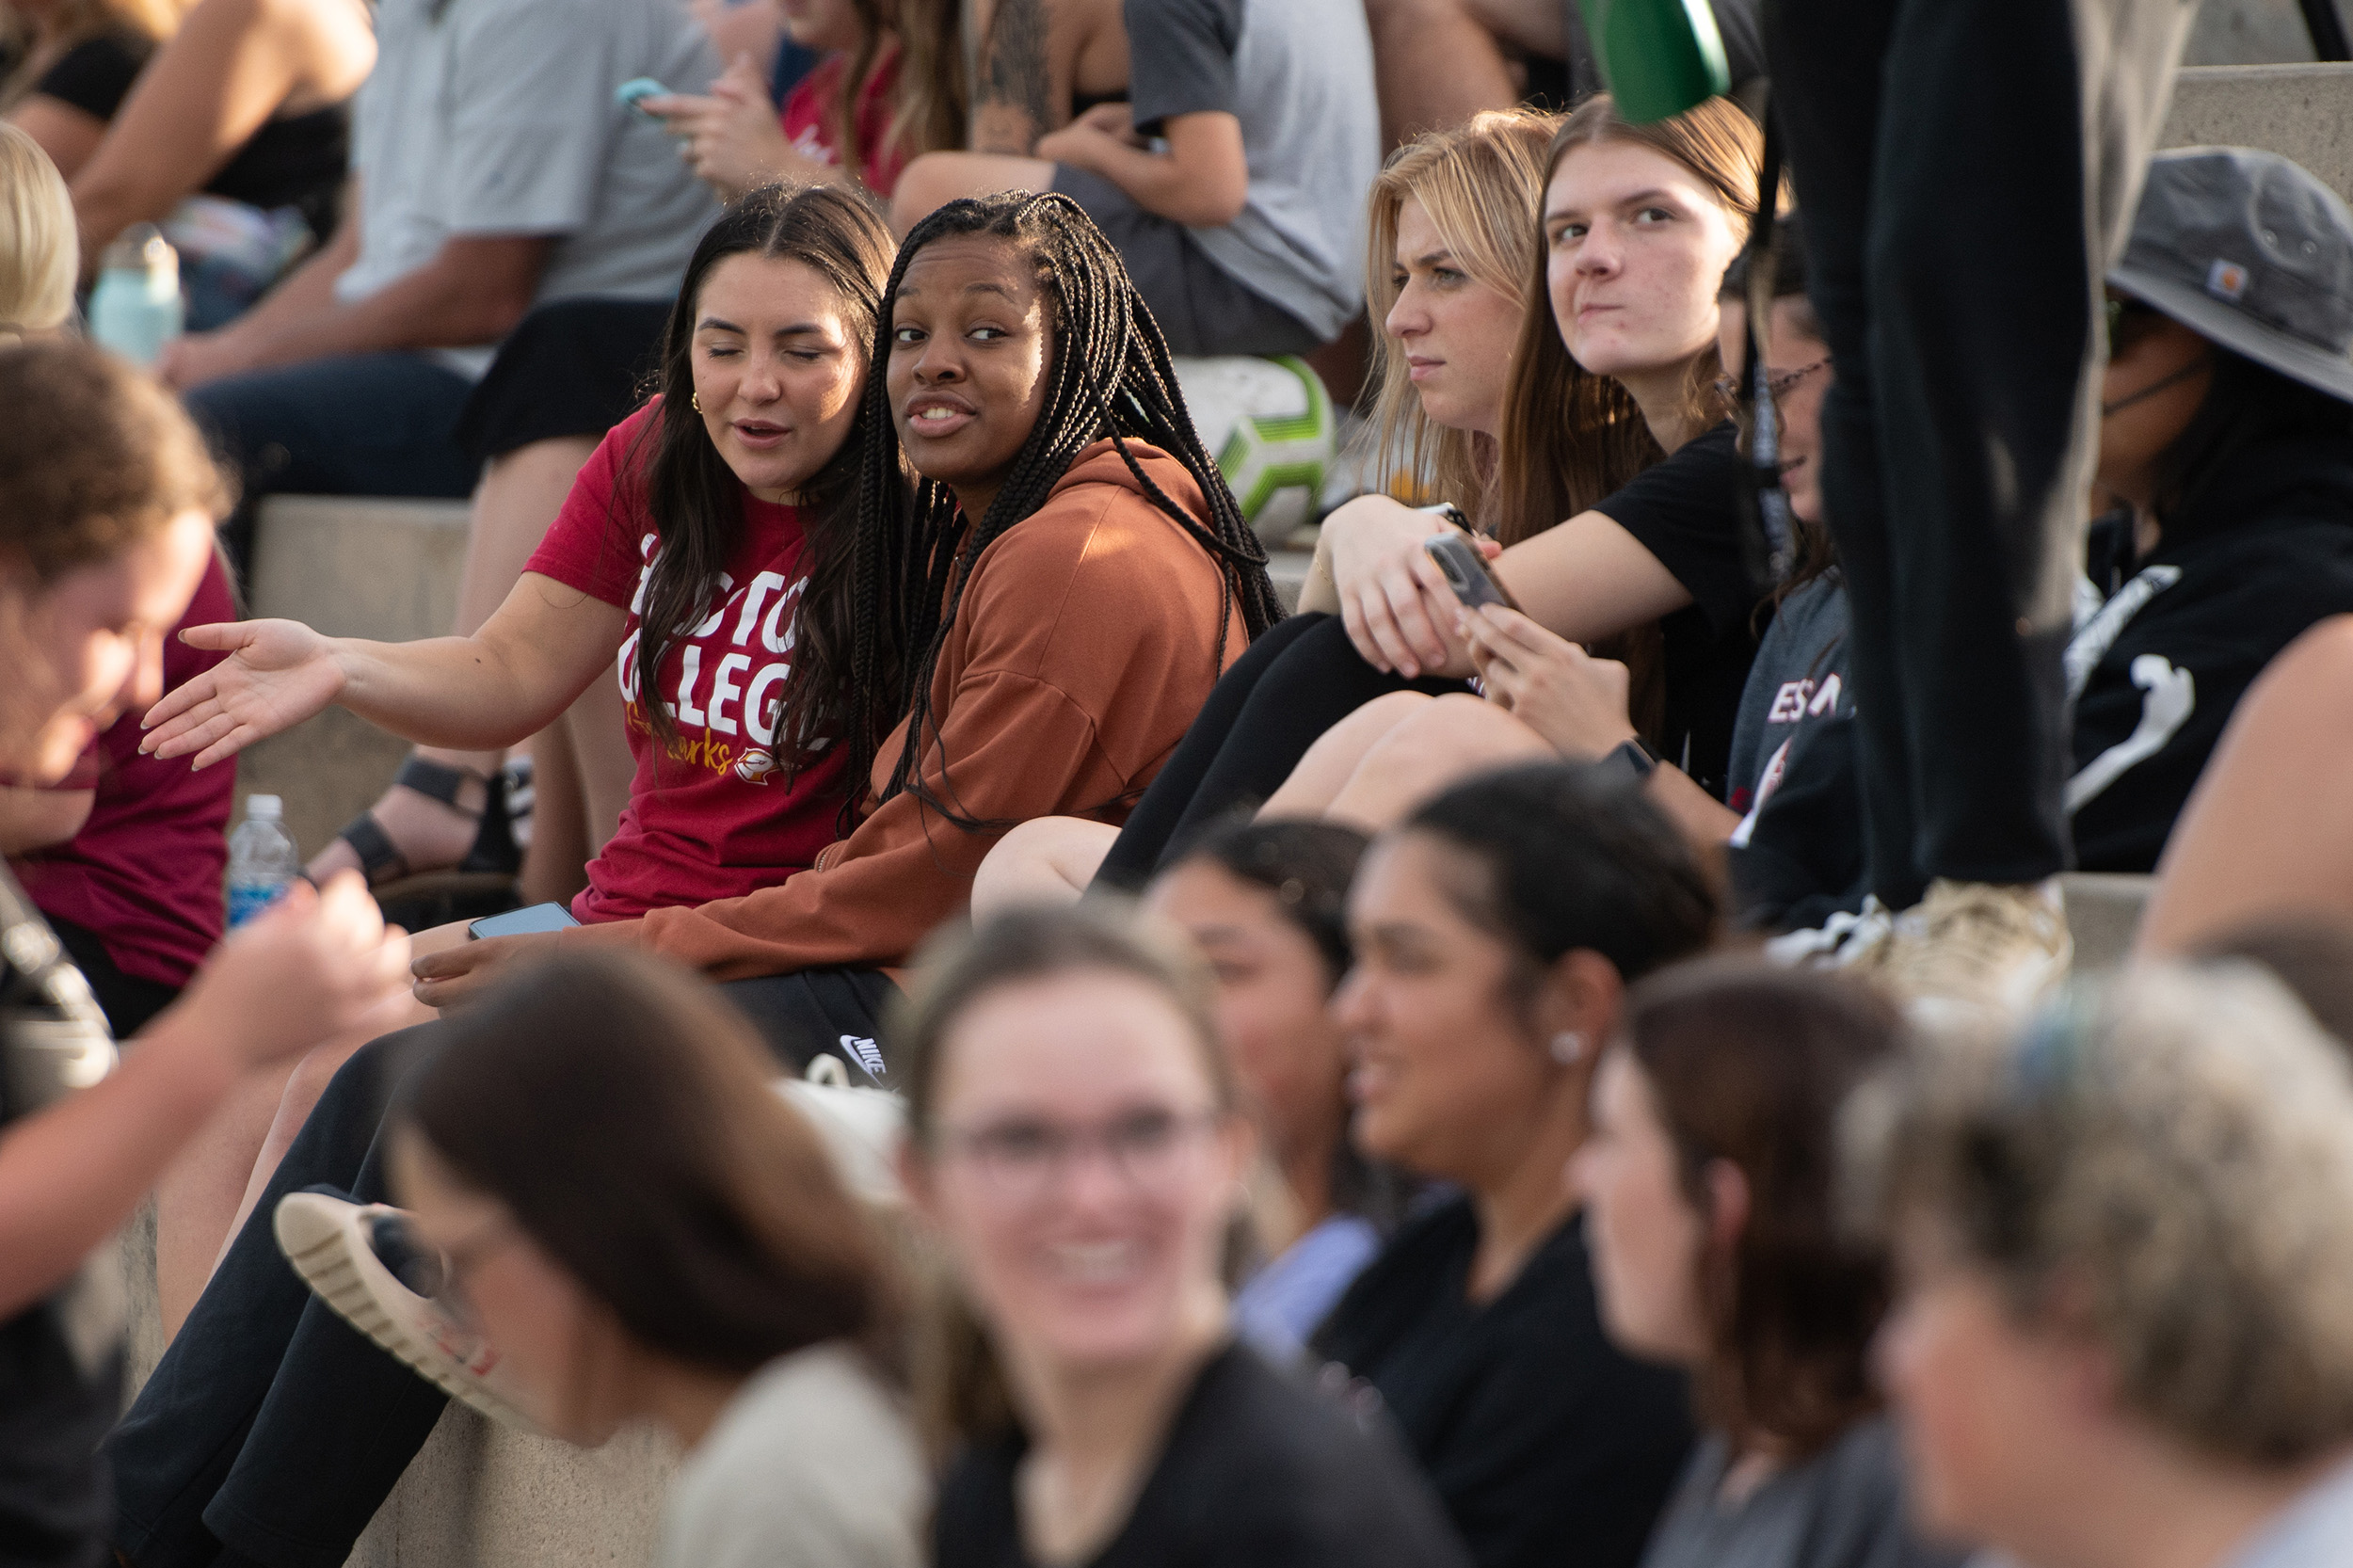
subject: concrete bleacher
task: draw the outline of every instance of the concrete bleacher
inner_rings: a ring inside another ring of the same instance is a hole
[[[655,1513],[674,1460],[663,1442],[633,1432],[592,1454],[493,1426],[454,1405],[350,1559],[354,1568],[564,1568],[582,1563],[631,1568],[650,1560]],[[453,615],[467,518],[463,504],[280,497],[262,509],[248,613],[295,618],[331,633],[396,640],[445,633]],[[2183,72],[2162,138],[2164,146],[2230,143],[2265,147],[2296,159],[2353,200],[2353,66],[2215,67]],[[406,747],[338,709],[248,750],[240,762],[239,792],[278,792],[306,856],[377,795]],[[2112,968],[2128,949],[2147,888],[2142,878],[2071,877],[2067,890],[2080,971]],[[137,1364],[152,1365],[152,1236],[129,1242],[135,1304],[143,1304],[149,1329]],[[1277,555],[1273,572],[1287,602],[1295,602],[1308,557],[1294,551]]]

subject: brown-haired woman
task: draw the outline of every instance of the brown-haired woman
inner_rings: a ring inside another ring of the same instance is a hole
[[[1254,1140],[1212,1019],[1207,977],[1184,948],[1101,904],[1014,911],[928,949],[891,1043],[909,1101],[908,1194],[944,1242],[954,1295],[939,1304],[923,1393],[939,1447],[952,1453],[933,1528],[936,1568],[1080,1562],[1105,1568],[1178,1561],[1256,1568],[1461,1568],[1465,1560],[1428,1488],[1389,1443],[1233,1342],[1221,1263]]]
[[[244,1077],[359,1022],[400,990],[408,942],[386,928],[356,877],[293,892],[218,948],[176,1004],[143,1030],[121,1070],[104,1076],[114,1053],[87,983],[11,878],[0,870],[0,1548],[15,1562],[78,1567],[94,1560],[100,1517],[89,1455],[120,1408],[106,1292],[61,1290]],[[152,700],[162,686],[162,645],[213,557],[213,525],[228,496],[200,436],[168,393],[120,361],[79,342],[56,339],[0,349],[0,641],[9,680],[0,696],[0,771],[22,786],[55,785],[117,717]]]
[[[1705,788],[1720,792],[1737,699],[1754,645],[1749,617],[1761,590],[1743,568],[1737,532],[1742,474],[1728,408],[1718,392],[1718,284],[1748,233],[1762,152],[1759,128],[1731,102],[1717,99],[1658,125],[1629,126],[1600,95],[1569,116],[1551,144],[1531,297],[1547,297],[1552,309],[1528,312],[1515,348],[1500,438],[1495,526],[1499,577],[1536,621],[1571,641],[1590,642],[1659,624],[1634,651],[1657,679],[1638,680],[1637,711],[1652,752],[1684,761]],[[1473,664],[1452,629],[1458,601],[1420,546],[1438,527],[1431,517],[1384,496],[1367,496],[1332,515],[1301,609],[1322,612],[1237,665],[1101,861],[1100,873],[1125,886],[1147,878],[1169,845],[1239,805],[1271,796],[1321,735],[1369,703],[1397,691],[1458,692]]]
[[[410,1238],[440,1261],[438,1300],[462,1313],[499,1356],[504,1384],[539,1429],[587,1447],[600,1444],[630,1419],[650,1420],[690,1450],[664,1516],[660,1561],[666,1568],[749,1568],[753,1563],[915,1568],[925,1478],[904,1410],[872,1354],[883,1343],[893,1293],[886,1247],[831,1167],[822,1133],[767,1086],[772,1058],[711,985],[642,955],[568,955],[531,967],[451,1020],[431,1059],[407,1085],[395,1117],[391,1166]],[[291,1246],[385,1214],[298,1193],[278,1220]]]
[[[1851,1089],[1897,1052],[1901,1026],[1890,1004],[1832,977],[1725,960],[1679,968],[1650,982],[1630,1000],[1625,1036],[1605,1054],[1594,1081],[1592,1132],[1571,1168],[1587,1205],[1594,1273],[1608,1332],[1628,1352],[1688,1368],[1707,1432],[1643,1557],[1643,1568],[1947,1568],[1966,1554],[1924,1544],[1905,1523],[1901,1459],[1870,1377],[1869,1350],[1889,1293],[1882,1253],[1843,1234],[1835,1208],[1838,1114]]]

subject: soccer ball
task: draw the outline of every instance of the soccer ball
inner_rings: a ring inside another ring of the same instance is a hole
[[[1336,443],[1336,415],[1321,379],[1302,359],[1289,356],[1269,359],[1241,357],[1178,358],[1174,361],[1181,390],[1206,450],[1212,453],[1253,529],[1269,548],[1279,546],[1297,528],[1312,520]]]

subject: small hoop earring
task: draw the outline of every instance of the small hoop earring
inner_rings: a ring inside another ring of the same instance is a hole
[[[1572,1065],[1580,1061],[1585,1051],[1585,1041],[1581,1032],[1577,1031],[1563,1031],[1553,1037],[1548,1050],[1553,1059],[1561,1065]]]
[[[690,393],[690,406],[696,413],[701,411],[698,393]]]

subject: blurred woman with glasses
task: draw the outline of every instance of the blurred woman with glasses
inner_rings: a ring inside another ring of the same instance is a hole
[[[928,950],[891,1045],[909,1102],[908,1195],[942,1241],[949,1273],[918,1374],[923,1414],[948,1467],[935,1518],[938,1568],[1081,1562],[1108,1568],[1148,1562],[1459,1568],[1466,1561],[1428,1488],[1394,1447],[1234,1342],[1222,1266],[1255,1144],[1211,1017],[1208,978],[1173,939],[1096,905],[1014,911]]]

